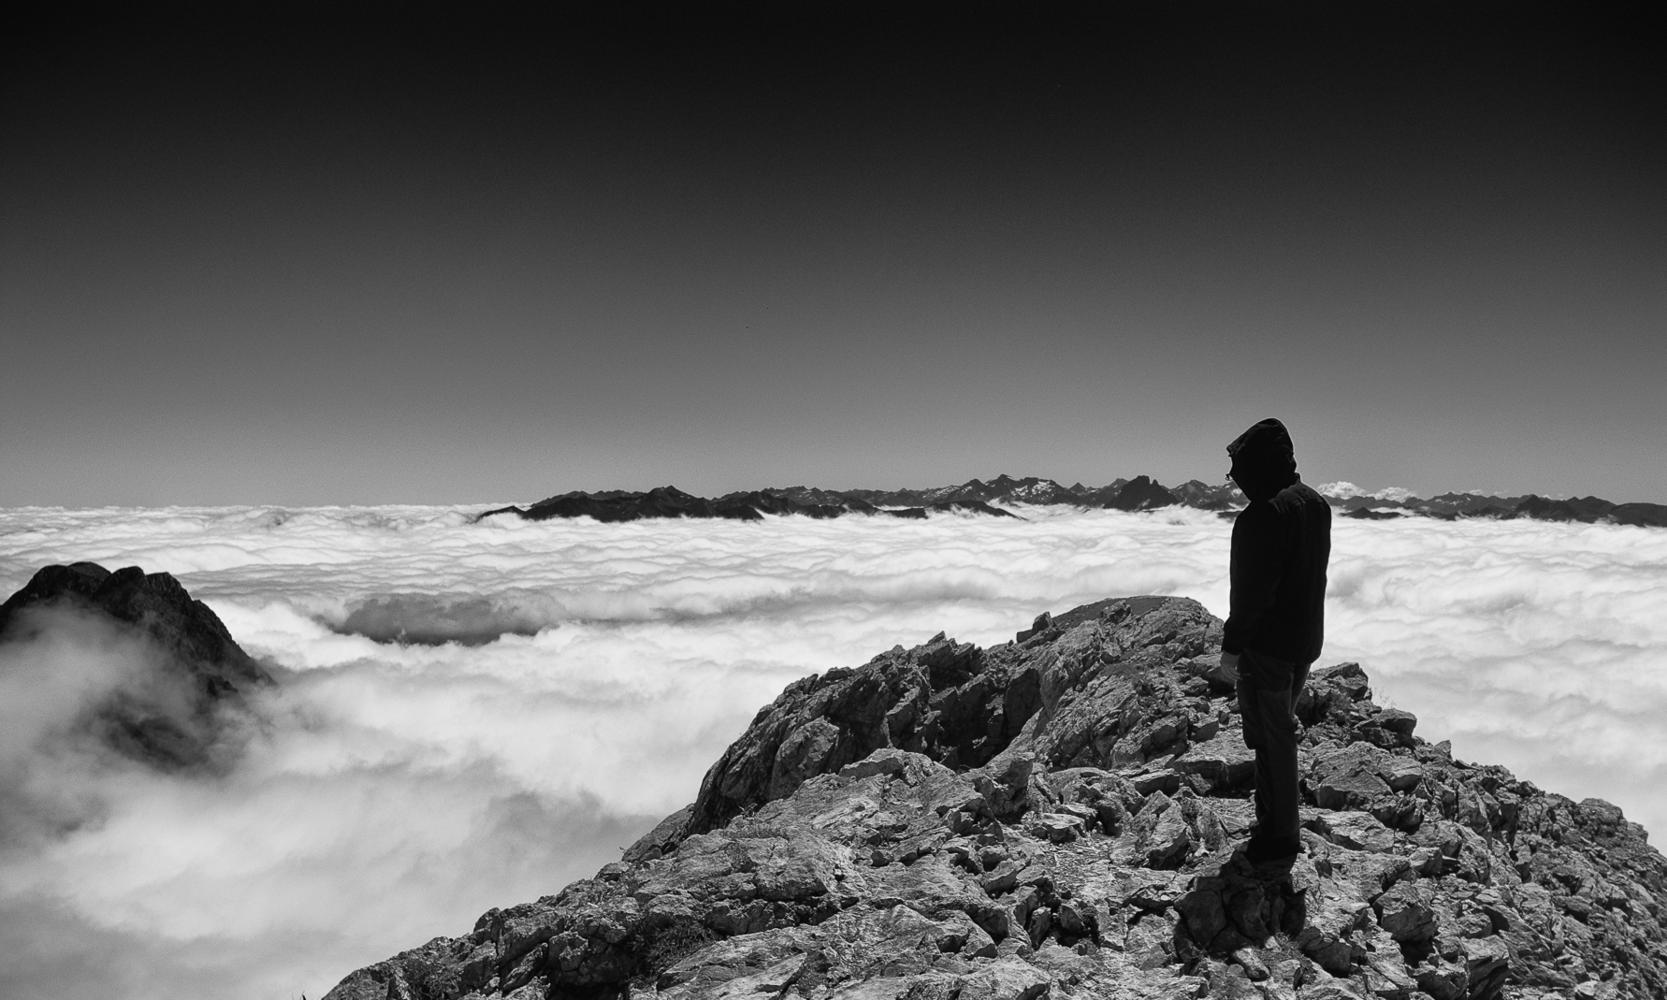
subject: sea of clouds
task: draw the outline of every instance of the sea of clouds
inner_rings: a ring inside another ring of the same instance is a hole
[[[148,651],[117,629],[71,618],[34,640],[0,645],[0,997],[22,1000],[106,997],[316,998],[351,970],[438,935],[464,933],[488,907],[530,900],[592,873],[663,816],[693,799],[703,771],[790,680],[945,632],[983,645],[1005,641],[1037,615],[1110,596],[1151,593],[1193,596],[1219,615],[1226,611],[1229,523],[1209,513],[1024,510],[1025,521],[942,514],[920,522],[882,518],[527,523],[505,516],[470,525],[471,507],[0,509],[0,598],[47,564],[84,560],[172,573],[219,614],[241,645],[270,666],[280,682],[260,695],[240,763],[218,777],[164,776],[94,754],[58,738],[81,707],[147,664]],[[1522,522],[1336,519],[1324,662],[1361,661],[1380,701],[1416,712],[1426,739],[1450,738],[1460,758],[1504,764],[1552,792],[1608,798],[1653,831],[1667,826],[1667,530]]]

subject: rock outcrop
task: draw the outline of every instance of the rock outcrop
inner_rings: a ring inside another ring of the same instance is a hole
[[[0,606],[0,642],[19,642],[37,638],[45,628],[72,626],[46,612],[62,609],[112,624],[141,642],[147,655],[131,677],[115,678],[110,693],[82,719],[82,729],[113,750],[138,761],[169,770],[215,765],[222,751],[226,712],[240,708],[249,690],[271,682],[271,676],[238,645],[214,611],[188,593],[170,573],[149,573],[134,565],[112,572],[97,564],[84,562],[45,567]]]
[[[1106,499],[1104,505],[1114,509],[1129,511],[1154,509],[1173,505],[1179,502],[1176,495],[1147,476],[1142,475],[1120,486],[1113,495]]]
[[[1394,1000],[1524,998],[1652,998],[1667,995],[1662,922],[1667,863],[1613,805],[1551,795],[1499,768],[1466,764],[1417,736],[1411,714],[1377,706],[1357,664],[1317,669],[1301,700],[1304,852],[1287,872],[1251,869],[1241,851],[1251,823],[1252,762],[1217,654],[1221,624],[1192,600],[1147,597],[1106,601],[1039,619],[1013,642],[983,649],[943,638],[795,682],[767,706],[707,774],[697,798],[596,874],[542,899],[488,911],[461,937],[440,938],[348,976],[326,1000],[589,997],[989,998],[1238,998]]]

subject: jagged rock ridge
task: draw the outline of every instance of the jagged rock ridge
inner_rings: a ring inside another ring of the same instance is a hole
[[[1243,505],[1245,499],[1232,484],[1207,484],[1195,479],[1168,489],[1145,475],[1095,488],[1034,477],[1014,478],[1003,474],[987,482],[975,478],[959,485],[924,489],[884,490],[859,489],[837,490],[797,486],[730,493],[715,500],[697,497],[670,486],[647,491],[568,492],[525,507],[509,506],[481,512],[474,521],[505,513],[532,520],[588,516],[604,523],[658,517],[683,517],[758,520],[766,515],[795,514],[822,519],[854,513],[920,518],[932,511],[959,511],[996,516],[1013,516],[1000,505],[1057,505],[1139,511],[1178,505],[1227,513]],[[1413,496],[1386,497],[1351,493],[1327,498],[1346,516],[1363,519],[1385,519],[1415,515],[1449,520],[1476,517],[1667,527],[1667,506],[1647,503],[1618,504],[1595,497],[1558,501],[1535,495],[1505,497],[1449,493],[1426,499]]]
[[[144,639],[158,655],[158,675],[128,679],[136,683],[121,683],[83,719],[83,730],[126,757],[168,770],[218,764],[227,711],[243,708],[244,697],[255,687],[271,683],[271,675],[241,648],[212,609],[194,598],[168,573],[148,573],[134,565],[112,572],[94,562],[45,566],[0,606],[0,642],[28,641],[47,625],[37,613],[52,608],[73,610],[112,623]]]
[[[1343,508],[1349,516],[1375,518],[1417,515],[1447,520],[1466,518],[1522,519],[1582,523],[1607,523],[1644,527],[1667,527],[1667,505],[1648,503],[1616,503],[1593,496],[1558,500],[1533,494],[1505,497],[1477,494],[1446,493],[1427,499],[1412,497],[1398,500],[1367,497],[1332,498],[1332,503]]]
[[[1301,701],[1305,853],[1287,874],[1256,872],[1242,862],[1252,776],[1230,685],[1216,662],[1221,623],[1189,599],[1140,598],[1105,601],[1037,622],[1013,642],[983,649],[943,638],[790,684],[707,773],[697,798],[600,871],[552,896],[487,912],[466,935],[436,940],[348,976],[325,1000],[576,997],[1038,998],[1435,998],[1661,997],[1667,989],[1661,910],[1667,863],[1613,805],[1551,795],[1497,767],[1470,766],[1415,735],[1412,715],[1373,704],[1364,672],[1353,663],[1317,670]]]
[[[669,485],[644,492],[622,491],[583,492],[575,491],[554,496],[526,507],[512,506],[485,511],[474,518],[475,522],[499,514],[515,514],[529,521],[588,516],[602,522],[617,522],[651,518],[678,517],[742,520],[760,520],[765,515],[795,514],[816,518],[829,518],[851,513],[922,519],[930,512],[962,511],[1009,518],[1012,514],[974,499],[937,500],[909,506],[881,508],[858,497],[801,489],[736,492],[714,500],[694,496]]]

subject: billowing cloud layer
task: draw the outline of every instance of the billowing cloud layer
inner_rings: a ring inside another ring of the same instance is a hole
[[[691,799],[704,770],[758,709],[792,679],[944,632],[983,644],[1003,641],[1038,613],[1124,593],[1180,593],[1225,611],[1228,524],[1210,514],[1032,511],[1025,522],[944,515],[921,522],[872,519],[530,524],[503,518],[472,526],[458,509],[400,508],[0,511],[0,588],[8,594],[41,565],[84,559],[172,572],[219,613],[238,640],[280,674],[240,766],[218,778],[157,777],[70,750],[46,736],[144,652],[91,625],[59,631],[70,638],[0,649],[0,681],[26,693],[0,699],[6,772],[14,820],[0,838],[0,995],[315,998],[350,969],[441,933],[460,933],[485,908],[533,898],[594,871],[661,816]],[[1460,757],[1505,764],[1553,791],[1610,798],[1652,829],[1667,829],[1667,749],[1658,721],[1667,706],[1667,531],[1530,522],[1338,521],[1335,530],[1327,661],[1360,660],[1382,700],[1418,713],[1427,738],[1451,738]]]

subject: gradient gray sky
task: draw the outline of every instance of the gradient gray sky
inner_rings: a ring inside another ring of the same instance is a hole
[[[1258,417],[1284,417],[1309,480],[1667,501],[1659,433],[1667,424],[1667,157],[1660,62],[1639,27],[1571,6],[1469,5],[1465,15],[1397,3],[1303,17],[1188,5],[1109,17],[897,23],[878,6],[762,25],[704,12],[681,24],[535,24],[482,14],[463,21],[393,5],[357,26],[299,15],[268,23],[63,25],[7,32],[0,77],[0,504],[471,502],[672,483],[701,494],[768,485],[925,486],[1006,472],[1102,483],[1118,476],[1220,479],[1225,442]]]

